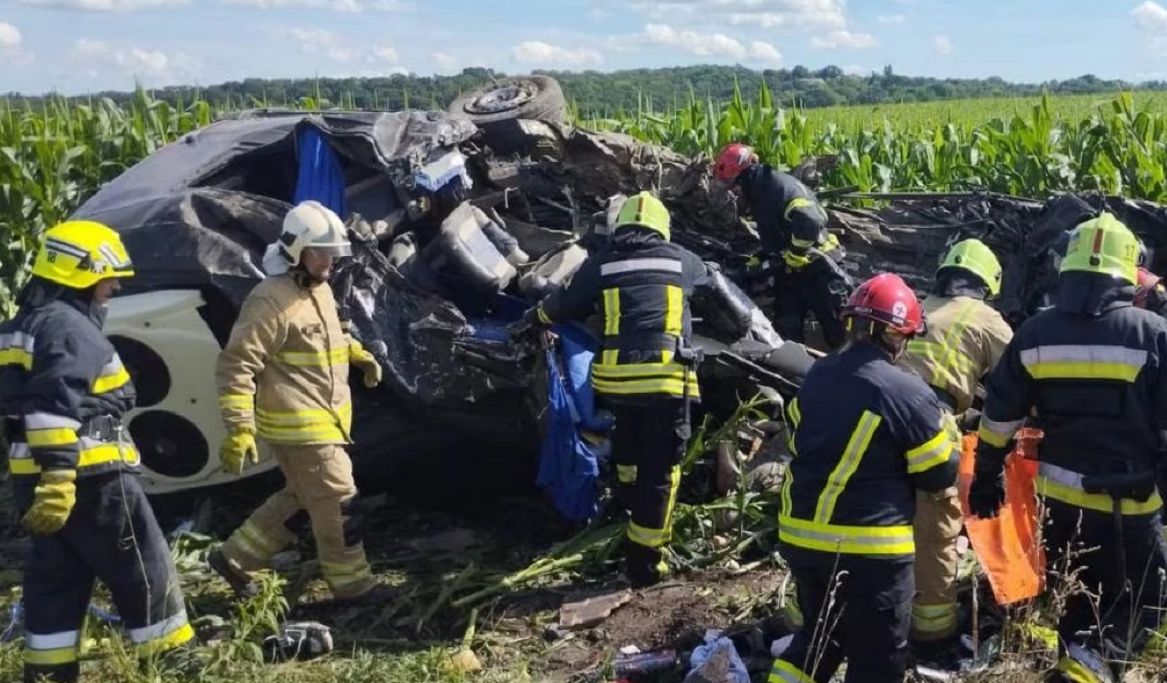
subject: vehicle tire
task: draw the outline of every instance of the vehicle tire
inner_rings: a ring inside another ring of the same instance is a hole
[[[559,84],[555,79],[545,76],[533,75],[500,79],[494,83],[474,90],[455,98],[448,109],[451,114],[469,119],[476,124],[488,124],[515,119],[530,119],[556,124],[567,123],[567,104]]]

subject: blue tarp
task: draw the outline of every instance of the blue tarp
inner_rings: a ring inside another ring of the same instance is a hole
[[[310,125],[303,125],[297,133],[296,138],[299,168],[296,187],[293,199],[296,204],[308,200],[315,200],[330,209],[343,219],[346,218],[345,195],[345,179],[337,155],[317,129]]]
[[[589,378],[595,343],[582,329],[569,325],[560,325],[553,328],[559,337],[558,343],[547,351],[548,381],[548,411],[537,485],[549,492],[557,510],[569,520],[584,521],[594,516],[598,508],[599,453],[581,434],[581,430],[600,432],[610,428],[610,422],[597,418]]]

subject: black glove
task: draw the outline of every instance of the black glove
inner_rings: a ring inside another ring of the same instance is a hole
[[[974,408],[970,408],[958,416],[958,426],[962,432],[974,432],[978,430],[981,417],[981,411]]]
[[[1005,498],[1004,472],[993,474],[981,471],[975,473],[969,492],[969,509],[977,517],[984,519],[996,518]]]

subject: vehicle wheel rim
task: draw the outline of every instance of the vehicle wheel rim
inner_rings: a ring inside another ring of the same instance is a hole
[[[491,90],[479,96],[467,104],[465,108],[468,113],[477,114],[487,114],[503,112],[518,108],[530,101],[535,96],[530,88],[521,84],[509,84]]]

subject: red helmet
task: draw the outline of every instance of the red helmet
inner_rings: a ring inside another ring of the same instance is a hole
[[[718,155],[713,168],[713,174],[716,179],[723,181],[733,181],[738,175],[756,162],[756,156],[750,146],[740,143],[730,143],[722,149]]]
[[[881,323],[898,332],[907,336],[923,333],[925,329],[923,310],[912,288],[905,283],[900,276],[890,273],[884,273],[875,276],[860,285],[853,293],[843,311],[843,316],[864,318]]]

